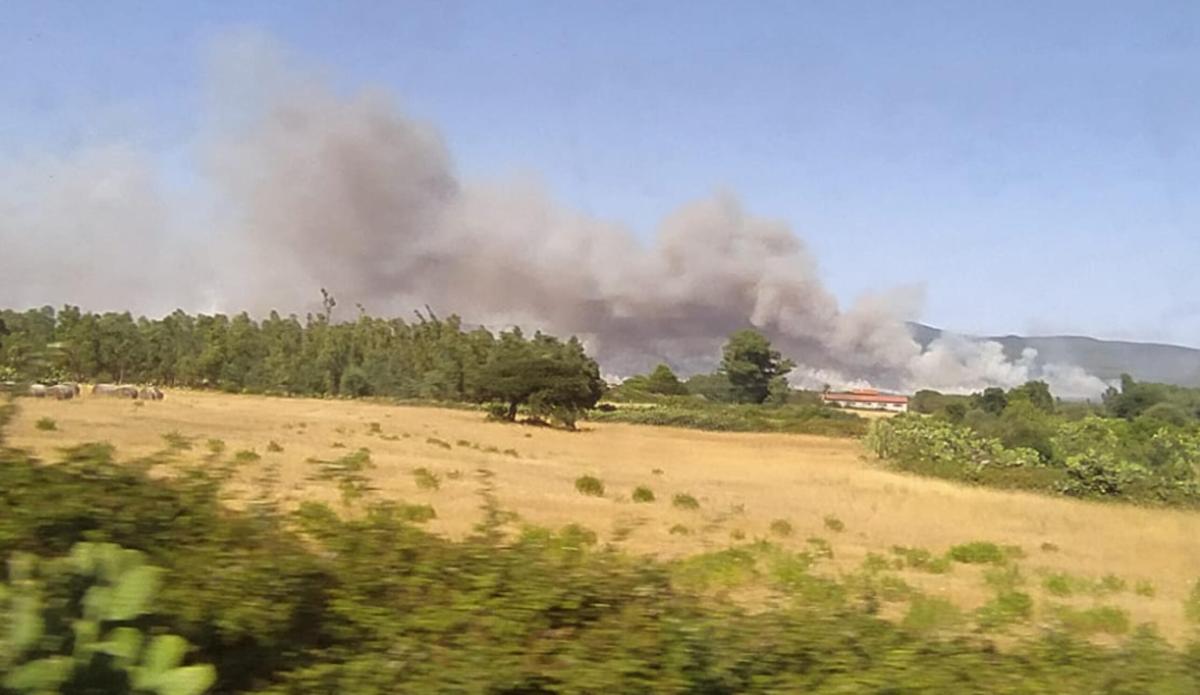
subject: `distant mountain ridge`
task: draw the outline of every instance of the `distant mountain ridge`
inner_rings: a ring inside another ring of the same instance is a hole
[[[1106,381],[1119,378],[1122,373],[1128,373],[1137,380],[1165,383],[1191,387],[1200,387],[1200,349],[1167,344],[1109,340],[1104,340],[1083,336],[1048,336],[1026,337],[1013,335],[984,337],[962,335],[966,337],[994,341],[1002,344],[1007,358],[1018,359],[1026,347],[1037,350],[1037,364],[1056,363],[1073,364]],[[908,323],[909,329],[914,339],[924,348],[945,333],[951,332],[918,323]]]

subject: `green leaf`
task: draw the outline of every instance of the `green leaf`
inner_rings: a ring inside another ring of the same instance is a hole
[[[119,666],[123,668],[134,663],[140,651],[142,643],[142,635],[138,629],[127,627],[119,627],[110,632],[104,642],[97,643],[94,647],[94,651],[112,656]]]
[[[148,612],[150,605],[159,589],[163,572],[160,568],[143,565],[128,570],[121,574],[109,599],[105,619],[120,621],[131,620]]]
[[[55,690],[70,677],[72,670],[72,661],[66,657],[49,657],[28,662],[10,671],[5,677],[2,684],[5,689],[20,691]]]
[[[75,572],[82,575],[88,576],[92,576],[96,573],[97,557],[98,556],[96,544],[83,542],[75,544],[70,550],[69,560]]]
[[[84,617],[97,622],[110,619],[108,615],[111,602],[112,588],[104,586],[97,585],[90,588],[85,594],[82,603]]]
[[[163,674],[156,679],[156,683],[153,689],[160,695],[200,695],[212,687],[216,680],[216,671],[214,667],[206,664],[173,669]]]
[[[145,670],[154,673],[160,674],[176,667],[181,663],[188,646],[184,639],[176,635],[162,635],[154,638],[149,645],[143,662]]]
[[[75,620],[72,625],[74,636],[74,655],[78,661],[85,661],[90,659],[93,647],[99,641],[99,623],[94,620]]]
[[[41,603],[37,596],[31,595],[22,595],[14,598],[8,640],[17,654],[23,653],[37,644],[44,632],[44,623],[41,613]]]
[[[10,583],[15,584],[32,580],[33,572],[36,562],[36,557],[27,553],[16,553],[8,560],[8,574]]]

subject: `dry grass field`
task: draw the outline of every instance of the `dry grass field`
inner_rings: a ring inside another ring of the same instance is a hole
[[[479,412],[354,402],[236,396],[194,392],[169,392],[165,401],[143,403],[87,397],[65,402],[25,399],[10,433],[11,443],[54,457],[53,447],[84,441],[111,441],[121,458],[144,457],[167,447],[163,436],[175,432],[191,440],[191,449],[177,453],[184,460],[202,461],[210,440],[222,440],[227,460],[246,449],[261,456],[240,466],[236,488],[243,499],[264,494],[291,506],[309,498],[341,504],[333,484],[314,480],[314,459],[333,460],[366,446],[375,466],[369,473],[379,496],[434,506],[438,516],[426,528],[453,536],[466,533],[479,518],[479,469],[491,470],[499,502],[526,523],[557,527],[577,522],[628,551],[677,558],[763,537],[801,550],[813,536],[828,540],[836,553],[830,571],[853,571],[870,552],[890,556],[892,546],[913,546],[940,553],[953,545],[977,540],[1020,546],[1026,556],[1019,563],[1029,591],[1040,606],[1046,597],[1040,583],[1043,572],[1063,572],[1095,580],[1110,573],[1124,580],[1129,588],[1106,595],[1053,600],[1085,607],[1097,602],[1126,608],[1135,623],[1154,622],[1167,637],[1180,640],[1187,632],[1181,604],[1200,573],[1200,515],[1179,511],[1094,503],[968,487],[888,472],[867,458],[856,441],[795,435],[716,433],[614,424],[588,424],[576,433],[487,422]],[[965,609],[977,607],[991,596],[978,567],[958,565],[946,575],[902,571],[904,580],[929,593],[947,597]],[[592,474],[606,486],[603,497],[584,496],[575,489],[576,478]],[[699,509],[677,509],[671,502],[677,493],[695,496]],[[636,504],[630,496],[637,485],[652,489],[656,501]],[[770,529],[775,520],[787,520],[793,532],[784,538]],[[58,430],[46,432],[35,425],[40,418],[53,418]],[[1134,592],[1139,582],[1153,586],[1153,596]]]

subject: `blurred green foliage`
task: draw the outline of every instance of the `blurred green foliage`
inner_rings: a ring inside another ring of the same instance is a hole
[[[497,507],[486,470],[477,475],[484,520],[468,537],[452,542],[417,527],[409,507],[364,496],[346,517],[313,502],[288,515],[269,508],[242,512],[221,505],[221,480],[203,467],[168,477],[150,474],[149,463],[117,464],[110,446],[86,445],[66,450],[57,462],[38,461],[22,450],[0,449],[0,556],[36,557],[51,567],[81,542],[136,551],[139,567],[156,567],[153,610],[127,625],[151,640],[170,634],[172,655],[188,643],[187,664],[210,664],[217,670],[213,692],[230,693],[699,693],[787,692],[992,693],[1060,692],[1195,693],[1200,686],[1200,648],[1175,649],[1151,632],[1139,629],[1112,646],[1092,644],[1066,630],[1013,634],[1000,648],[986,632],[963,632],[956,627],[968,617],[921,596],[889,573],[890,561],[836,580],[812,572],[820,557],[759,543],[670,563],[629,555],[597,545],[595,534],[579,527],[521,530]],[[89,585],[50,572],[38,588],[47,625],[69,625],[73,602]],[[1002,627],[1028,618],[1028,596],[1007,589],[973,619]],[[748,611],[720,596],[750,578],[763,578],[776,592],[770,610]],[[877,616],[880,602],[912,599],[908,620],[898,625]],[[362,457],[320,464],[333,477],[343,477],[367,461]],[[131,611],[104,612],[121,627]],[[22,574],[9,565],[4,583],[21,582]],[[905,550],[917,565],[931,559]],[[1092,616],[1109,630],[1111,616]]]

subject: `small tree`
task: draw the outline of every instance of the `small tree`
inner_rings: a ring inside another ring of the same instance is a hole
[[[652,393],[666,395],[682,395],[687,393],[687,388],[678,378],[668,365],[660,364],[645,378],[645,391]]]
[[[772,379],[786,376],[795,365],[772,348],[768,338],[753,330],[742,330],[733,334],[724,347],[721,371],[729,380],[735,399],[740,402],[761,403],[769,396]]]
[[[982,393],[973,396],[972,401],[973,406],[994,415],[998,415],[1004,411],[1008,403],[1008,397],[1003,389],[996,387],[990,387],[985,389]]]

